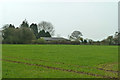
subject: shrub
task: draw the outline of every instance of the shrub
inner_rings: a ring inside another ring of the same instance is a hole
[[[42,38],[38,38],[40,39],[34,40],[31,42],[34,44],[45,44],[47,42]]]

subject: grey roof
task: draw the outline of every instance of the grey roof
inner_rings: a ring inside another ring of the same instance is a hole
[[[61,37],[40,37],[47,41],[58,41],[65,40],[69,40]]]

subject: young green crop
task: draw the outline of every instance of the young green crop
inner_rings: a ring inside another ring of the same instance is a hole
[[[73,72],[59,70],[44,68],[46,67],[40,67],[33,65],[20,64],[18,63],[7,62],[3,60],[3,77],[6,78],[10,78],[10,77],[14,78],[18,77],[23,78],[27,77],[40,78],[58,78],[56,77],[63,78],[85,78],[83,77],[91,78],[102,77],[100,76],[89,75],[89,74],[93,74],[111,77],[117,77],[117,72],[114,72],[115,71],[118,71],[117,65],[118,61],[118,47],[116,46],[104,46],[86,45],[8,45],[4,44],[2,48],[2,58],[8,60],[24,62],[32,64],[38,64],[50,67],[52,67],[70,70],[84,72],[88,74],[77,73]],[[105,67],[102,65],[108,65],[112,67]],[[104,68],[105,70],[101,70],[97,69],[98,68]],[[104,71],[106,70],[114,70],[113,71]],[[15,74],[18,73],[18,75]],[[10,72],[11,70],[11,74]]]

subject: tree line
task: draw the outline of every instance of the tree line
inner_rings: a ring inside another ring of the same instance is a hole
[[[59,41],[46,41],[40,37],[52,37],[54,35],[55,29],[54,31],[54,26],[49,22],[43,21],[37,24],[38,23],[33,23],[29,25],[29,23],[25,20],[23,21],[22,22],[19,27],[16,27],[12,24],[7,24],[3,26],[2,34],[3,40],[2,42],[4,43],[11,44],[32,44],[30,43],[35,44],[81,44],[88,45],[86,44],[91,45],[118,45],[120,42],[119,38],[120,34],[119,32],[115,32],[115,33],[112,37],[112,35],[107,37],[107,38],[100,41],[95,41],[91,39],[85,39],[81,37],[83,36],[82,33],[79,31],[73,31],[69,36],[69,40],[65,41],[67,40]]]
[[[119,32],[115,32],[115,34],[107,37],[107,38],[104,39],[100,41],[93,41],[92,39],[88,39],[87,37],[87,39],[83,39],[82,37],[82,33],[79,31],[75,31],[72,33],[71,34],[69,37],[69,39],[74,41],[78,41],[82,44],[86,44],[95,45],[93,44],[102,45],[116,45],[120,44],[120,33]]]
[[[19,27],[16,27],[12,24],[7,24],[3,26],[2,35],[3,39],[3,43],[15,44],[19,44],[30,43],[34,40],[36,40],[40,38],[41,37],[52,37],[50,36],[54,35],[54,29],[53,25],[49,22],[43,21],[38,24],[38,26],[36,23],[32,23],[30,26],[26,20],[24,20],[20,25]]]

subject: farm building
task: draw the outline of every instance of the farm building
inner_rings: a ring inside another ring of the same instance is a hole
[[[60,37],[40,37],[46,41],[68,41],[70,40]]]

